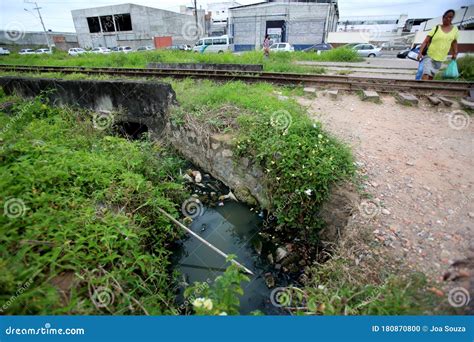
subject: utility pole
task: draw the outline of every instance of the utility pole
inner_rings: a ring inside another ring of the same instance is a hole
[[[37,12],[42,26],[44,31],[47,44],[50,51],[52,52],[52,47],[49,38],[48,33],[46,29],[41,15],[40,10],[41,9],[35,1],[25,0],[23,1],[26,3],[34,4],[36,6],[32,9],[35,9]]]
[[[198,18],[197,5],[197,0],[194,0],[194,6],[195,12],[194,10],[195,17],[196,31],[197,39],[199,39],[200,38],[198,22]]]

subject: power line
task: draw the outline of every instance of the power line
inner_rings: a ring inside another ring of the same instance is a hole
[[[38,15],[42,26],[45,34],[47,44],[50,51],[51,51],[52,47],[50,42],[48,34],[43,21],[40,10],[41,9],[36,2],[29,0],[24,0],[26,4],[27,3],[34,4],[35,6],[33,9],[37,10]],[[24,10],[28,11],[27,9]]]

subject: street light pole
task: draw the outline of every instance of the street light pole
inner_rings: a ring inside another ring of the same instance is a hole
[[[43,28],[46,40],[49,49],[52,53],[52,48],[47,31],[44,24],[41,14],[40,9],[41,9],[35,1],[31,1],[25,0],[25,3],[35,4],[35,8],[32,9],[38,10],[37,11],[39,18],[40,21]]]
[[[195,19],[196,28],[196,32],[197,38],[198,40],[200,37],[200,32],[198,24],[198,19],[197,4],[197,0],[194,0]]]

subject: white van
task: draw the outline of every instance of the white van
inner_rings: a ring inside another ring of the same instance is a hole
[[[233,38],[224,35],[219,37],[209,37],[203,38],[198,41],[193,48],[193,52],[210,53],[222,53],[228,51],[233,51]]]

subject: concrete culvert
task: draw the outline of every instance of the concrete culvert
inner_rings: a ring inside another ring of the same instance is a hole
[[[128,139],[135,140],[142,138],[144,134],[148,133],[148,129],[147,125],[139,123],[133,122],[118,122],[115,126],[116,133],[121,136]]]

